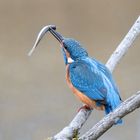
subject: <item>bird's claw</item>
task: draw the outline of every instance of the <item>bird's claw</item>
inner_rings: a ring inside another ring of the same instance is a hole
[[[78,113],[81,109],[92,110],[92,108],[87,105],[84,105],[78,109]]]

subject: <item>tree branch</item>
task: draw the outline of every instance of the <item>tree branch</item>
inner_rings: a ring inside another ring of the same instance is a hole
[[[132,96],[126,100],[118,107],[112,112],[106,116],[95,125],[86,133],[80,138],[78,139],[81,140],[95,140],[105,133],[106,131],[112,127],[115,122],[121,118],[122,118],[136,109],[140,107],[140,91],[138,92],[136,92],[138,93]]]
[[[138,17],[138,18],[127,34],[124,38],[120,44],[111,56],[106,65],[112,73],[115,67],[127,51],[130,47],[136,38],[140,33],[140,17]],[[72,139],[76,131],[78,132],[86,121],[91,113],[91,111],[85,109],[81,109],[83,110],[80,110],[71,123],[60,132],[53,137],[52,139],[55,140],[67,140]],[[116,113],[117,109],[118,111],[120,114],[120,116],[117,112],[118,116],[114,115],[116,116],[116,118],[113,116],[111,115],[115,113],[114,112],[113,112],[107,116],[96,125],[84,135],[80,138],[81,140],[84,138],[93,138],[95,134],[96,135],[96,139],[104,133],[108,129],[113,125],[114,121],[117,117],[122,117],[124,116],[124,114],[121,116],[121,115],[125,108],[127,112],[127,114],[130,113],[127,107],[128,104],[124,104],[129,101],[125,101],[125,102],[121,104],[121,106],[115,110]],[[132,102],[131,102],[132,104],[130,104],[131,106],[132,107],[133,102],[137,102],[135,97],[134,96]],[[109,123],[108,119],[110,119],[111,117],[111,121]],[[98,130],[98,134],[97,136],[97,131],[94,131],[97,129]],[[138,95],[136,95],[140,98],[140,96],[138,92]],[[101,128],[101,127],[105,128],[103,131]],[[130,100],[132,97],[131,97],[127,100]],[[137,104],[137,108],[140,104]],[[121,107],[123,106],[124,107],[122,109]],[[140,100],[139,98],[139,103],[140,101]],[[107,124],[108,126],[108,127],[106,126]],[[106,121],[103,121],[104,120]]]
[[[78,132],[83,125],[84,124],[91,113],[91,111],[85,109],[81,109],[69,125],[63,129],[63,130],[53,137],[53,140],[60,140],[58,139],[63,140],[69,140],[73,138],[76,133],[78,133]]]
[[[131,46],[134,41],[140,33],[140,15],[133,25],[122,41],[117,48],[113,53],[106,64],[107,67],[109,68],[112,73],[116,65],[120,62],[121,58],[125,55],[127,51]]]

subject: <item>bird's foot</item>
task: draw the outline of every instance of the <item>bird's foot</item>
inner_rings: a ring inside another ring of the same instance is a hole
[[[81,109],[92,110],[92,108],[87,105],[84,105],[78,109],[78,113]]]

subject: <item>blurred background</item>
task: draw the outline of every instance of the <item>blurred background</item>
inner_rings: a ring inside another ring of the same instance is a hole
[[[83,44],[88,51],[90,56],[94,57],[105,64],[109,57],[128,31],[140,13],[140,0],[122,0],[112,1],[108,0],[104,1],[98,0],[88,0],[84,1],[78,0],[56,0],[41,0],[37,1],[31,0],[0,0],[0,140],[42,140],[47,137],[52,136],[58,132],[70,122],[77,112],[77,111],[82,104],[75,97],[71,92],[65,82],[65,68],[62,55],[60,49],[59,44],[56,39],[49,34],[46,35],[32,56],[28,58],[27,54],[32,47],[38,33],[43,26],[50,24],[56,24],[58,32],[67,37],[75,38]],[[117,84],[121,92],[121,95],[124,100],[140,89],[140,78],[139,74],[140,68],[140,36],[134,43],[132,48],[128,52],[119,65],[118,65],[113,73]],[[140,140],[140,111],[139,109],[124,118],[124,124],[121,126],[116,126],[111,129],[100,138],[100,140],[133,140]],[[82,133],[88,130],[104,116],[104,112],[94,111],[82,129]]]

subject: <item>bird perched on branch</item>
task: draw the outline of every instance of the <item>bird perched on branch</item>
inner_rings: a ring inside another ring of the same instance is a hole
[[[45,26],[40,32],[34,45],[32,49],[29,53],[30,56],[46,32],[47,34],[48,30],[59,42],[63,53],[65,65],[66,65],[66,80],[68,85],[72,91],[85,105],[84,107],[90,109],[105,110],[106,115],[107,114],[113,111],[122,101],[120,97],[119,92],[114,81],[111,73],[106,66],[101,63],[95,59],[89,57],[87,52],[79,42],[73,39],[64,37],[56,31],[56,27],[53,25],[48,25],[50,26]],[[122,121],[123,120],[119,120],[115,123],[121,123]]]

